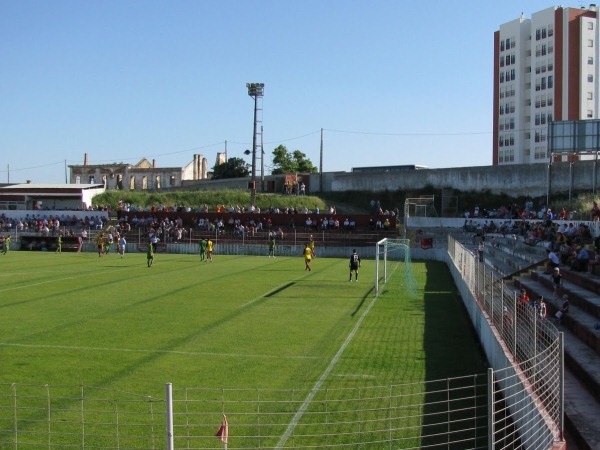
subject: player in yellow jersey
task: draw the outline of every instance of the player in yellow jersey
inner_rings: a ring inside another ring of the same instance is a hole
[[[98,237],[97,238],[97,244],[99,257],[102,257],[104,253],[104,233],[99,233]]]
[[[311,271],[310,264],[312,259],[314,255],[309,243],[308,242],[305,246],[303,253],[305,261],[305,270]]]
[[[212,240],[210,239],[208,239],[206,249],[207,257],[206,261],[213,261],[212,256],[212,254],[214,250],[214,245]]]

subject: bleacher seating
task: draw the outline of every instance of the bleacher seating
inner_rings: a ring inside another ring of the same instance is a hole
[[[569,432],[577,439],[577,443],[580,448],[600,448],[600,366],[600,276],[572,270],[566,266],[560,267],[563,278],[562,290],[555,297],[550,276],[545,274],[546,249],[543,245],[532,246],[512,237],[495,236],[486,240],[484,263],[504,277],[513,279],[515,290],[525,288],[532,299],[542,294],[548,309],[547,320],[555,321],[557,326],[564,334],[565,374],[565,415]],[[569,297],[570,303],[569,312],[558,322],[555,315],[562,305],[562,297],[565,293]],[[582,401],[586,407],[582,409]]]

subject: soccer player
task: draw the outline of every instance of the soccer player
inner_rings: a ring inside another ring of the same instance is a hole
[[[357,253],[355,248],[354,248],[350,257],[349,264],[350,273],[349,271],[349,282],[353,281],[352,280],[352,273],[354,270],[355,276],[355,281],[357,282],[358,280],[359,270],[361,263],[360,257]]]
[[[213,241],[209,238],[207,242],[207,248],[206,246],[207,252],[207,261],[213,261],[212,256],[212,254],[214,250],[214,246]]]
[[[104,253],[104,235],[103,233],[99,233],[97,239],[97,245],[99,257],[102,257]]]
[[[126,239],[124,235],[121,235],[120,239],[119,240],[119,246],[118,251],[122,259],[124,256],[125,249],[126,245]]]
[[[310,265],[313,254],[312,250],[310,246],[310,242],[305,245],[305,247],[303,253],[305,260],[305,270],[311,271]]]
[[[60,233],[57,238],[57,247],[55,253],[62,253],[62,236]]]
[[[207,257],[207,240],[203,238],[200,242],[200,260],[202,261],[206,261]]]
[[[313,235],[310,235],[309,242],[309,244],[312,254],[313,259],[315,256],[316,258],[315,247],[315,243],[313,237]]]
[[[153,266],[154,256],[154,248],[152,244],[153,243],[149,243],[147,249],[147,263],[148,267],[152,267]]]
[[[269,258],[271,257],[275,258],[275,251],[276,243],[274,235],[271,234],[269,238],[269,255],[268,253]]]
[[[6,235],[8,236],[2,236],[2,244],[3,242],[2,250],[2,254],[6,255],[7,253],[10,249],[10,235]]]

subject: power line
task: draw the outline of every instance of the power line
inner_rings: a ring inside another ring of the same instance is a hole
[[[433,132],[419,133],[403,133],[381,132],[375,132],[355,130],[348,130],[328,129],[324,128],[323,130],[333,133],[380,136],[428,137],[435,136],[464,136],[487,135],[492,134],[492,131],[481,131],[453,133],[437,133]],[[200,150],[223,145],[225,141],[197,146],[181,150],[169,152],[153,154],[148,156],[142,156],[126,158],[121,158],[121,161],[138,161],[143,158],[151,158],[176,155]],[[315,130],[298,136],[265,142],[265,145],[277,144],[297,140],[320,133],[321,130]],[[64,159],[63,161],[28,167],[18,168],[11,167],[11,172],[17,172],[54,166],[60,164],[64,164]],[[247,146],[251,144],[250,142],[231,141],[227,140],[228,143]],[[114,162],[114,158],[108,159],[94,160],[100,163],[107,163]],[[7,173],[7,169],[0,169],[0,173]],[[530,131],[534,128],[527,130],[514,130],[514,132],[525,131]],[[75,164],[79,161],[73,161],[69,160],[69,164]]]
[[[405,136],[409,137],[414,136],[423,136],[427,137],[432,136],[456,136],[479,135],[492,134],[492,131],[473,132],[451,133],[430,133],[432,132],[424,133],[396,133],[376,132],[354,131],[350,130],[346,130],[324,129],[326,131],[338,133],[353,134],[371,135],[386,136]]]

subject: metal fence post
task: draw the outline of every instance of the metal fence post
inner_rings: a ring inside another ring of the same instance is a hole
[[[488,368],[488,375],[487,379],[488,383],[488,450],[494,450],[494,374],[492,368]]]
[[[559,415],[560,439],[564,441],[564,397],[565,399],[564,390],[564,333],[559,331]]]
[[[166,424],[167,450],[174,450],[173,420],[172,390],[172,383],[165,383],[166,393]]]

